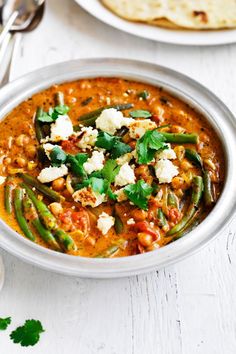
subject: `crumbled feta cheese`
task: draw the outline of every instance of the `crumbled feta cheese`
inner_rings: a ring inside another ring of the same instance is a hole
[[[134,120],[129,126],[129,131],[130,137],[134,139],[138,139],[142,137],[148,129],[149,130],[153,130],[157,128],[157,127],[156,123],[149,119],[144,119],[142,120]]]
[[[176,159],[176,154],[174,150],[172,149],[170,144],[164,144],[169,147],[167,148],[169,149],[166,149],[156,154],[156,158],[159,159],[167,159],[171,160],[172,159]]]
[[[50,158],[50,154],[53,149],[56,145],[51,144],[49,143],[45,143],[44,145],[43,143],[43,148],[47,157],[48,157],[49,160]]]
[[[128,126],[135,120],[131,118],[126,118],[124,117],[122,112],[117,110],[113,108],[109,108],[102,111],[102,112],[96,121],[96,128],[113,135],[115,134],[116,130],[120,129],[123,126]]]
[[[169,183],[171,182],[173,177],[178,175],[178,169],[170,160],[164,159],[160,159],[162,160],[158,160],[155,166],[155,170],[157,178],[159,179],[159,183]]]
[[[50,129],[51,129],[51,133],[50,140],[55,142],[63,140],[67,140],[73,133],[73,127],[72,123],[70,119],[67,115],[60,115],[56,120],[53,124],[52,122]]]
[[[97,139],[98,134],[98,130],[93,128],[89,126],[90,127],[84,127],[81,129],[82,135],[82,137],[78,143],[78,147],[82,148],[83,149],[91,149],[91,146],[94,146]]]
[[[110,229],[114,224],[115,222],[115,218],[111,216],[104,212],[102,212],[99,216],[97,223],[97,228],[101,231],[103,235],[106,235]]]
[[[90,174],[94,171],[98,171],[102,169],[104,165],[104,153],[102,152],[97,151],[93,151],[92,155],[83,165],[84,169],[86,173]]]
[[[122,165],[119,172],[115,178],[115,186],[124,186],[128,184],[132,184],[135,183],[135,177],[134,170],[127,164],[129,163],[124,163],[126,164]]]
[[[68,174],[68,169],[66,165],[62,165],[59,167],[53,167],[51,166],[43,169],[38,176],[38,180],[42,183],[48,183],[53,181]]]
[[[6,178],[7,177],[0,176],[0,185],[1,185],[5,182]]]
[[[127,224],[130,225],[131,225],[135,224],[135,220],[132,218],[131,218],[127,220]]]
[[[86,206],[96,207],[105,201],[105,194],[100,194],[97,192],[93,191],[91,187],[85,187],[81,189],[75,192],[74,192],[72,196],[75,201],[76,202],[80,202],[84,208]]]
[[[126,194],[124,192],[124,188],[122,188],[118,190],[113,193],[117,195],[117,201],[119,202],[126,201],[128,199]]]

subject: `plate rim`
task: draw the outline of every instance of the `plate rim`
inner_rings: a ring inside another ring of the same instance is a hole
[[[115,14],[100,3],[100,0],[75,0],[76,3],[88,13],[102,22],[123,32],[136,36],[158,42],[163,43],[176,45],[189,46],[216,46],[236,43],[236,29],[228,29],[204,31],[188,30],[184,31],[180,30],[168,29],[156,26],[151,26],[151,25],[132,22],[124,19]],[[160,32],[159,37],[151,36],[146,35],[142,29],[150,27],[150,33],[153,28],[153,34],[156,32]],[[204,40],[205,36],[202,34],[210,34],[210,39],[212,36],[213,40]],[[101,15],[97,8],[92,7],[97,4],[102,11]],[[178,36],[172,36],[173,38],[171,40],[171,35],[175,34]],[[191,33],[192,37],[186,35]],[[140,29],[137,27],[134,26],[140,26]]]

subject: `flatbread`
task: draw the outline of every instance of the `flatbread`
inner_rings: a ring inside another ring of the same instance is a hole
[[[191,29],[213,29],[232,28],[236,27],[236,0],[101,0],[104,5],[117,15],[128,20],[148,23],[169,28],[178,28],[176,27]]]

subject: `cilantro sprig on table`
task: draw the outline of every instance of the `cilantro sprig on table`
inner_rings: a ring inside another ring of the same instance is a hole
[[[2,331],[6,330],[9,325],[10,325],[11,321],[11,317],[6,317],[8,318],[0,318],[0,330]]]
[[[146,210],[148,209],[148,200],[152,193],[153,189],[152,187],[143,180],[137,180],[139,181],[135,184],[131,184],[124,187],[124,192],[127,196],[130,201],[141,209]]]
[[[142,164],[146,164],[151,161],[152,161],[154,157],[156,152],[161,150],[168,149],[168,147],[165,143],[166,140],[164,136],[156,130],[149,130],[145,132],[145,134],[137,141],[136,150],[137,148],[138,159],[138,163]]]
[[[60,115],[64,115],[68,113],[69,109],[70,108],[66,105],[59,105],[53,108],[50,108],[48,112],[41,111],[39,117],[38,115],[37,120],[43,123],[51,123],[55,121]]]
[[[20,326],[10,333],[10,338],[14,343],[18,343],[22,346],[26,347],[29,346],[33,346],[38,342],[40,338],[40,334],[44,332],[45,331],[42,326],[41,322],[38,320],[30,319],[32,320],[26,320],[23,326]],[[6,317],[8,318],[0,318],[0,331],[2,331],[6,330],[11,323],[11,317]]]
[[[32,320],[26,320],[23,326],[18,327],[17,329],[12,332],[11,331],[10,337],[14,343],[18,343],[25,347],[34,345],[38,342],[40,338],[40,334],[44,332],[46,330],[44,330],[40,321],[31,319]]]
[[[98,147],[103,148],[110,152],[111,158],[115,159],[131,151],[132,150],[130,146],[129,145],[122,142],[120,137],[111,135],[105,132],[99,132],[96,143],[94,144]]]

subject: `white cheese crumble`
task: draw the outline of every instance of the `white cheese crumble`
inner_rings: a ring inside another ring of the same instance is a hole
[[[142,120],[134,120],[129,126],[129,131],[130,137],[134,139],[138,139],[142,137],[148,129],[149,130],[153,130],[157,128],[157,127],[156,123],[149,119],[144,119]]]
[[[128,184],[132,184],[135,183],[135,177],[134,170],[129,166],[127,162],[123,165],[122,165],[119,172],[115,178],[115,186],[124,186]]]
[[[135,224],[135,220],[132,218],[131,218],[127,220],[127,224],[130,225],[131,225]]]
[[[105,201],[105,194],[99,194],[99,193],[92,190],[91,187],[85,187],[81,189],[75,192],[74,192],[72,196],[75,202],[80,202],[84,208],[86,206],[96,207]]]
[[[58,145],[54,145],[49,143],[45,143],[44,145],[43,143],[43,148],[47,157],[48,157],[49,160],[50,158],[50,154],[54,147]]]
[[[6,178],[7,177],[0,176],[0,185],[1,185],[5,182]]]
[[[102,111],[102,112],[96,121],[96,128],[113,135],[115,134],[115,132],[123,126],[128,126],[135,120],[131,118],[124,118],[123,113],[113,108],[109,108]]]
[[[172,178],[178,175],[178,169],[170,160],[164,159],[160,159],[162,160],[158,160],[155,166],[155,170],[156,176],[159,180],[159,183],[170,183],[172,180]]]
[[[176,154],[174,150],[172,149],[170,144],[164,144],[169,148],[167,149],[166,149],[156,154],[156,158],[159,159],[167,159],[171,160],[172,159],[176,159]]]
[[[98,134],[98,130],[97,129],[93,129],[90,125],[89,127],[84,127],[81,129],[82,135],[83,133],[82,137],[78,143],[78,147],[82,148],[83,149],[91,149],[91,146],[94,146],[96,142]]]
[[[90,174],[94,171],[98,171],[102,169],[104,165],[104,153],[102,152],[97,151],[93,151],[92,155],[83,165],[84,169],[86,173]]]
[[[115,218],[109,215],[105,212],[102,212],[99,216],[97,223],[97,228],[101,231],[103,235],[106,235],[110,229],[115,223]]]
[[[114,194],[118,195],[117,196],[117,201],[119,202],[126,201],[128,198],[124,191],[124,188],[122,188],[120,189],[115,191]]]
[[[51,129],[51,133],[50,140],[56,142],[63,140],[67,140],[73,133],[73,126],[69,116],[65,115],[60,115],[56,120],[53,124],[52,122],[50,129]]]
[[[68,169],[66,165],[62,165],[59,167],[53,167],[51,166],[43,169],[38,176],[38,180],[42,183],[48,183],[53,181],[68,174]]]

